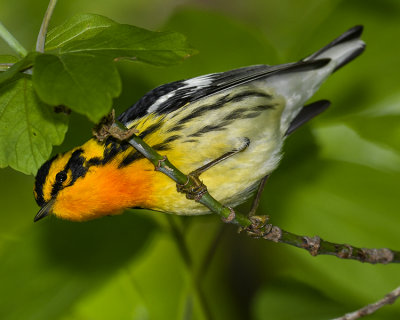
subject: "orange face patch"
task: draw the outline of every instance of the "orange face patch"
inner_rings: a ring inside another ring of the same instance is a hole
[[[57,196],[57,200],[53,208],[53,213],[61,218],[77,221],[89,220],[106,215],[118,214],[127,208],[146,206],[147,203],[152,201],[152,191],[154,184],[154,176],[156,173],[147,159],[143,159],[134,163],[130,166],[123,168],[119,168],[113,161],[103,166],[91,166],[84,178],[78,178],[74,184],[61,190]]]

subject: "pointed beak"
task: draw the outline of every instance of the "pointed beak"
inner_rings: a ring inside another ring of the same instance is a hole
[[[52,210],[55,200],[55,198],[51,198],[39,211],[34,218],[34,222],[36,222],[41,219],[45,217],[50,213],[52,212]]]

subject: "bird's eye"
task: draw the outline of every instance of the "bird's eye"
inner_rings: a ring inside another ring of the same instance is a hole
[[[63,171],[62,171],[58,173],[57,172],[56,178],[56,182],[61,184],[62,183],[67,179],[67,173]]]

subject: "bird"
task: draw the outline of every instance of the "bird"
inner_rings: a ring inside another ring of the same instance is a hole
[[[297,62],[275,65],[255,65],[228,71],[203,75],[162,85],[150,91],[117,118],[128,129],[133,128],[139,137],[162,155],[166,155],[171,162],[184,173],[196,172],[201,167],[201,179],[212,196],[224,205],[233,208],[249,199],[256,191],[265,177],[269,176],[277,167],[282,157],[282,149],[285,139],[299,127],[328,108],[329,100],[321,100],[305,105],[308,101],[330,75],[360,55],[365,50],[365,43],[360,39],[364,28],[359,25],[350,29],[319,50]],[[93,137],[82,145],[64,153],[59,154],[42,164],[35,177],[34,194],[37,203],[41,208],[33,220],[37,221],[49,215],[72,221],[83,221],[119,214],[130,208],[140,208],[180,215],[197,215],[211,213],[208,209],[199,203],[186,198],[184,194],[178,192],[174,181],[162,173],[154,170],[153,164],[127,142],[109,136],[103,142]]]

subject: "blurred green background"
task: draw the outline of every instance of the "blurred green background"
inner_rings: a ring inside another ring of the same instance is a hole
[[[400,186],[400,63],[400,2],[396,0],[290,0],[270,1],[208,0],[199,1],[167,0],[71,1],[59,0],[52,23],[58,25],[74,14],[87,12],[105,15],[119,22],[132,24],[156,30],[174,30],[185,34],[200,54],[175,67],[157,68],[138,64],[120,63],[124,86],[122,95],[114,103],[119,114],[154,86],[170,81],[259,63],[274,64],[297,60],[316,50],[355,24],[364,24],[367,49],[362,56],[332,76],[313,99],[328,98],[333,104],[330,109],[288,139],[284,159],[266,186],[260,212],[271,216],[273,223],[295,233],[320,236],[330,241],[366,247],[388,247],[400,250]],[[396,265],[371,265],[324,256],[314,258],[299,249],[249,238],[238,233],[234,226],[223,225],[217,216],[170,218],[163,214],[131,210],[123,215],[85,223],[74,223],[48,218],[33,225],[32,219],[38,209],[32,195],[33,178],[6,168],[0,170],[1,213],[0,218],[0,318],[9,320],[158,319],[327,319],[339,316],[376,300],[400,284],[400,267]],[[47,0],[1,0],[0,5],[0,20],[27,48],[33,48]],[[54,152],[64,151],[83,142],[90,137],[92,124],[79,115],[72,115],[68,134],[63,145],[55,148]],[[400,319],[400,302],[380,311],[368,319]],[[0,41],[0,53],[12,52]]]

